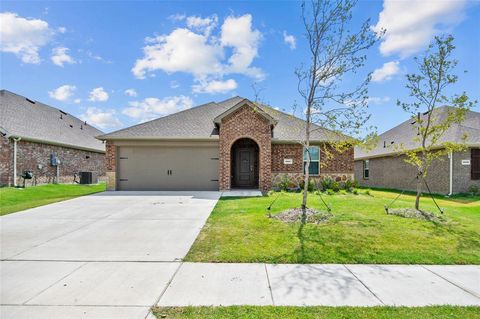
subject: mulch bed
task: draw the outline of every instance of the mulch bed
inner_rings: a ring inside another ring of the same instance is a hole
[[[302,208],[295,208],[293,209],[289,209],[271,217],[271,218],[279,220],[287,223],[302,222]],[[329,212],[319,211],[309,208],[307,208],[306,213],[306,218],[305,223],[314,223],[316,224],[329,222],[327,221],[334,215]]]
[[[394,215],[406,218],[411,218],[421,220],[429,221],[439,223],[445,222],[447,220],[441,216],[439,216],[431,212],[422,210],[417,210],[413,208],[397,208],[395,209],[388,209],[387,214]]]

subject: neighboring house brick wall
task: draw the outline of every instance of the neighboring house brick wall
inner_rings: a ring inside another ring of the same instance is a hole
[[[469,191],[469,186],[475,185],[480,188],[480,180],[471,180],[471,165],[462,165],[462,160],[471,160],[471,150],[470,148],[465,151],[461,152],[455,152],[453,155],[453,193],[465,193]]]
[[[416,175],[416,168],[410,164],[405,162],[406,155],[400,155],[398,156],[392,156],[369,159],[369,179],[363,179],[363,161],[359,160],[355,161],[355,177],[361,186],[369,187],[386,188],[415,191],[416,187],[416,182],[414,179]],[[446,156],[434,161],[429,169],[426,180],[432,192],[436,193],[447,194],[449,191],[449,159]],[[426,190],[425,184],[422,189]]]
[[[105,156],[106,168],[107,186],[107,190],[116,190],[116,172],[117,164],[116,166],[117,154],[117,148],[112,141],[106,141],[106,152]]]
[[[57,182],[62,183],[72,183],[74,179],[74,174],[83,171],[91,171],[101,176],[105,176],[104,158],[104,154],[59,146],[20,140],[17,144],[17,182],[19,185],[23,183],[21,176],[25,170],[32,170],[35,178],[31,180],[26,180],[26,185],[40,184]],[[59,169],[60,180],[56,180],[56,167],[50,165],[50,157],[52,153],[55,153],[61,162]],[[13,149],[11,153],[13,164]],[[10,170],[13,175],[13,168]]]
[[[3,136],[0,136],[0,185],[11,185],[13,182],[13,169],[12,165],[13,165],[12,159],[13,153],[13,143],[7,138]]]
[[[271,133],[271,128],[269,122],[255,110],[248,106],[242,106],[234,112],[223,118],[220,126],[219,147],[219,186],[220,190],[227,190],[231,188],[231,148],[234,142],[241,138],[249,138],[255,141],[259,147],[259,187],[261,191],[266,192],[271,189],[271,181],[272,163],[271,158],[272,154]]]

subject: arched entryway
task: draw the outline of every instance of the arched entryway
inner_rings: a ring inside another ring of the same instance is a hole
[[[258,145],[254,140],[247,138],[241,138],[234,142],[231,148],[231,188],[258,188],[259,184],[259,149]]]

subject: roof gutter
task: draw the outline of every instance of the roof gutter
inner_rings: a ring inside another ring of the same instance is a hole
[[[76,149],[104,154],[107,151],[103,150],[85,147],[80,146],[71,144],[63,143],[61,143],[50,141],[38,139],[27,137],[21,137],[19,136],[17,137],[23,140],[37,143],[41,143],[45,144],[58,146]],[[14,138],[13,136],[10,137]]]

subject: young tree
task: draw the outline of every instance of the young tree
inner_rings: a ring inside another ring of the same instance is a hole
[[[370,80],[370,74],[359,84],[345,84],[345,76],[356,74],[366,61],[365,51],[371,47],[379,38],[371,31],[370,20],[365,20],[357,32],[351,32],[352,26],[352,11],[358,0],[312,0],[307,9],[305,3],[302,4],[302,16],[308,47],[309,60],[307,64],[300,67],[295,72],[298,78],[298,91],[304,102],[306,122],[304,139],[302,143],[306,152],[306,157],[302,206],[303,215],[306,211],[309,180],[310,154],[309,149],[311,132],[319,129],[314,124],[330,129],[335,149],[340,150],[344,148],[346,144],[352,145],[352,140],[345,140],[345,135],[358,136],[369,117],[366,110],[367,104],[367,86]]]
[[[407,82],[406,87],[411,98],[411,102],[405,102],[397,101],[397,105],[402,107],[404,111],[412,114],[417,135],[412,141],[419,147],[412,149],[406,149],[405,146],[400,146],[406,153],[406,162],[414,166],[417,171],[417,177],[415,209],[419,210],[423,182],[433,161],[453,152],[465,148],[461,143],[456,143],[440,140],[453,124],[462,122],[466,112],[477,102],[470,101],[465,92],[461,94],[447,95],[447,87],[458,82],[458,76],[452,73],[459,62],[450,56],[455,48],[453,36],[437,36],[422,56],[414,58],[418,67],[418,74],[406,74]],[[450,106],[439,112],[435,109],[446,105]],[[443,149],[437,149],[440,145]]]

